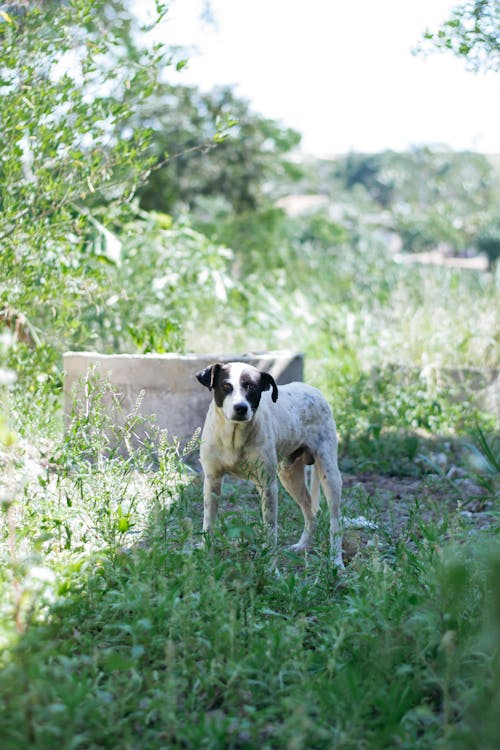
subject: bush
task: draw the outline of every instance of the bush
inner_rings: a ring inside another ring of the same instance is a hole
[[[92,215],[96,205],[106,205],[106,222],[129,213],[130,200],[149,167],[147,130],[129,129],[128,134],[117,137],[115,127],[152,93],[159,67],[165,62],[162,45],[140,52],[140,61],[125,61],[119,52],[127,18],[120,3],[111,4],[102,0],[74,0],[69,3],[36,3],[11,5],[0,16],[0,65],[3,85],[0,100],[0,175],[3,185],[0,216],[0,324],[11,329],[21,349],[24,344],[33,350],[32,361],[39,355],[43,364],[71,341],[84,340],[86,333],[80,319],[81,308],[94,303],[108,285],[108,266],[115,263],[105,226]]]

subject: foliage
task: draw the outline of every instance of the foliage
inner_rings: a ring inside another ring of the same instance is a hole
[[[427,31],[424,37],[423,49],[432,48],[443,51],[450,51],[456,56],[465,60],[467,65],[474,71],[482,70],[500,72],[500,9],[497,0],[467,0],[453,9],[450,18],[442,24],[437,31]]]
[[[458,253],[470,247],[480,224],[484,222],[484,214],[490,211],[498,194],[498,179],[486,157],[476,153],[468,152],[456,153],[419,146],[404,154],[388,151],[374,155],[353,154],[337,159],[330,171],[347,191],[362,187],[374,203],[373,210],[391,211],[386,221],[401,236],[404,250],[412,252],[433,249],[443,243]]]
[[[345,460],[358,466],[361,452],[364,465],[381,466],[394,473],[414,471],[415,441],[406,442],[406,435],[465,435],[479,422],[486,430],[495,429],[496,415],[487,404],[486,379],[482,387],[474,383],[476,367],[495,368],[498,362],[498,321],[500,313],[497,276],[395,262],[382,240],[375,240],[373,229],[363,225],[363,215],[353,213],[340,224],[328,220],[327,214],[315,214],[293,220],[281,218],[283,230],[260,237],[260,246],[271,248],[264,256],[255,248],[240,259],[236,253],[233,271],[242,282],[228,298],[232,306],[205,323],[198,321],[194,330],[186,327],[186,346],[217,350],[223,340],[227,351],[241,351],[289,347],[306,353],[307,378],[330,395],[340,430]],[[412,448],[402,459],[398,449],[388,456],[385,446],[387,433],[403,436],[401,445]]]
[[[230,277],[231,252],[197,234],[184,222],[175,227],[170,219],[138,212],[133,200],[137,187],[149,177],[148,188],[160,196],[158,178],[173,189],[172,204],[189,203],[195,193],[203,218],[210,207],[201,204],[223,186],[230,210],[240,210],[263,201],[264,183],[285,171],[290,176],[294,170],[281,157],[297,143],[298,134],[256,116],[228,90],[210,95],[157,83],[158,70],[172,59],[162,46],[141,47],[139,30],[123,1],[77,0],[69,4],[36,4],[1,17],[1,49],[4,84],[0,107],[3,137],[0,152],[0,166],[5,187],[0,228],[3,240],[0,261],[6,271],[0,283],[0,323],[14,333],[14,346],[9,349],[9,363],[19,371],[18,389],[30,398],[43,390],[48,402],[61,386],[59,354],[66,346],[140,351],[183,349],[183,321],[203,315],[232,298],[243,299],[247,296]],[[224,139],[224,129],[230,125],[230,108],[241,118],[231,137]],[[161,170],[155,160],[165,158],[168,150],[177,156]],[[218,156],[204,152],[217,141]],[[163,113],[167,112],[170,125],[166,128]],[[200,190],[202,172],[207,182]]]
[[[387,154],[371,154],[349,153],[346,157],[337,161],[335,166],[337,175],[343,182],[347,191],[358,185],[363,185],[376,203],[385,208],[394,199],[394,186],[391,175],[383,172],[387,159]]]
[[[402,233],[408,250],[443,241],[464,249],[495,214],[496,190],[488,162],[477,155],[416,150],[408,154],[353,155],[305,169],[294,189],[323,194],[323,209],[292,218],[274,203],[299,173],[286,159],[297,134],[256,116],[229,91],[208,94],[155,83],[163,49],[142,49],[124,3],[77,0],[67,4],[37,3],[27,12],[0,14],[2,78],[0,168],[6,189],[2,196],[0,310],[2,356],[19,374],[0,368],[0,735],[3,748],[193,747],[264,748],[496,748],[499,665],[498,439],[495,420],[466,385],[454,386],[439,375],[447,367],[498,366],[499,275],[415,267],[398,262],[388,249],[387,231]],[[347,536],[348,570],[340,579],[326,555],[327,514],[319,515],[318,546],[302,559],[285,550],[297,535],[297,512],[283,492],[277,573],[258,518],[258,501],[243,485],[229,485],[218,529],[206,547],[199,547],[203,491],[174,438],[142,424],[139,400],[131,414],[124,414],[117,395],[90,377],[82,384],[84,399],[63,432],[53,420],[63,382],[56,354],[68,343],[109,351],[246,350],[286,346],[306,351],[307,379],[323,389],[333,406],[339,429],[346,515],[366,514],[377,526],[376,533]],[[181,216],[181,203],[192,213],[176,220],[163,212],[166,204]],[[133,198],[145,178],[142,210]],[[368,471],[374,490],[361,489]]]
[[[112,744],[131,747],[140,742],[150,747],[244,747],[284,748],[300,741],[302,746],[350,748],[368,741],[373,748],[427,747],[446,738],[458,747],[495,748],[494,707],[499,669],[493,652],[497,641],[488,621],[486,595],[499,564],[497,553],[475,554],[467,566],[463,554],[449,552],[442,564],[422,546],[405,560],[402,550],[394,568],[383,565],[375,554],[359,561],[343,591],[334,588],[325,571],[302,585],[296,573],[289,571],[280,582],[272,579],[259,557],[251,557],[255,541],[243,538],[240,550],[224,545],[218,563],[210,555],[182,553],[183,532],[174,532],[165,551],[157,544],[148,552],[137,550],[112,562],[104,558],[95,560],[94,573],[84,564],[77,566],[67,582],[66,600],[55,607],[49,623],[34,628],[23,640],[12,663],[2,671],[3,694],[8,710],[3,734],[6,750],[28,740],[39,749],[53,746],[54,738],[65,748],[77,737],[81,747],[97,747],[105,735]]]
[[[490,268],[492,268],[500,256],[500,219],[493,220],[481,228],[475,239],[475,243],[478,250],[485,253],[488,258]]]
[[[99,303],[82,309],[81,320],[90,334],[90,342],[102,351],[125,351],[136,348],[143,352],[181,351],[184,347],[183,334],[188,319],[195,326],[197,321],[216,314],[217,308],[223,308],[234,285],[230,275],[231,250],[215,244],[186,224],[174,224],[169,216],[153,213],[139,212],[119,227],[120,234],[114,237],[120,248],[120,260],[108,273],[109,286]]]
[[[250,211],[236,215],[223,211],[211,215],[201,226],[203,232],[234,249],[236,260],[234,271],[241,280],[250,274],[271,273],[282,269],[286,266],[293,241],[293,230],[285,214],[279,207],[267,206],[259,210]]]
[[[357,184],[363,185],[374,201],[385,207],[389,206],[396,207],[402,202],[413,207],[429,207],[438,202],[456,202],[463,209],[466,205],[469,211],[474,207],[479,210],[490,203],[492,197],[493,173],[492,166],[484,155],[466,151],[458,153],[443,149],[420,146],[403,153],[388,151],[370,155],[353,153],[335,160],[332,165],[335,174],[349,190]]]
[[[231,88],[219,88],[205,94],[194,88],[162,84],[144,107],[137,109],[131,121],[134,126],[150,128],[153,149],[157,162],[146,185],[140,190],[141,206],[146,209],[172,213],[179,211],[179,206],[186,207],[203,221],[210,215],[212,207],[207,198],[217,198],[217,205],[225,205],[225,211],[239,214],[260,208],[277,180],[289,182],[299,176],[300,170],[285,156],[300,142],[300,134],[272,120],[253,113],[245,100],[236,97]],[[126,121],[121,127],[125,129],[129,126]]]
[[[0,68],[2,72],[0,170],[3,185],[0,224],[0,264],[3,270],[0,286],[0,322],[13,330],[20,345],[54,350],[81,333],[79,309],[97,297],[106,285],[108,265],[114,261],[103,248],[106,229],[93,219],[88,207],[105,202],[113,216],[126,208],[150,163],[144,151],[149,142],[148,132],[131,129],[118,140],[112,134],[114,126],[142,104],[154,88],[157,68],[166,62],[161,47],[141,51],[141,64],[128,64],[115,56],[125,18],[119,2],[111,4],[102,0],[73,0],[69,3],[35,3],[27,7],[13,4],[0,18]]]
[[[258,283],[264,293],[254,301],[257,325],[247,325],[240,340],[230,321],[216,320],[217,337],[227,336],[229,350],[252,342],[253,347],[288,345],[305,349],[310,359],[320,358],[328,362],[331,354],[338,370],[345,367],[347,372],[356,372],[352,357],[368,370],[373,366],[397,363],[422,369],[431,363],[437,366],[479,366],[494,367],[498,359],[497,321],[499,312],[497,277],[442,268],[411,265],[395,260],[382,237],[378,237],[371,226],[364,224],[363,214],[351,208],[351,215],[340,222],[329,222],[334,242],[324,238],[324,217],[319,221],[316,215],[285,222],[276,242],[270,240],[270,251],[263,255],[247,255],[243,258],[245,273],[240,277],[244,285]],[[259,338],[258,327],[271,317],[274,321],[274,335],[267,325]]]

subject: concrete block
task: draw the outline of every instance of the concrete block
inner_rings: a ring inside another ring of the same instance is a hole
[[[303,354],[284,351],[241,354],[186,354],[105,355],[93,352],[67,352],[63,355],[65,410],[65,419],[69,419],[75,404],[79,411],[85,409],[85,380],[91,372],[95,372],[95,376],[108,382],[117,396],[121,406],[120,410],[112,409],[111,399],[104,400],[115,427],[121,427],[127,414],[133,412],[139,399],[140,405],[138,412],[146,420],[144,424],[138,426],[132,445],[143,440],[153,426],[168,431],[169,435],[180,440],[181,446],[189,441],[197,429],[202,427],[211,397],[210,392],[199,384],[195,376],[196,372],[215,362],[243,361],[272,374],[278,384],[304,380],[304,359]]]

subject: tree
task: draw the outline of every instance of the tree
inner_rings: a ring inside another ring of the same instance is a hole
[[[387,180],[384,172],[384,168],[387,162],[387,153],[373,154],[362,154],[353,152],[337,161],[335,171],[336,178],[340,178],[347,190],[351,190],[357,185],[362,185],[372,197],[374,201],[384,208],[389,205],[393,197],[394,187],[391,175]]]
[[[470,68],[475,71],[484,70],[500,71],[500,3],[496,0],[468,0],[453,10],[449,19],[435,32],[427,31],[424,37],[426,43],[421,49],[430,48],[441,50],[448,50],[457,56],[465,60]]]
[[[0,209],[0,324],[11,328],[18,343],[17,360],[23,359],[23,344],[39,345],[47,354],[79,331],[79,308],[93,299],[106,282],[106,268],[117,259],[110,256],[109,234],[93,212],[97,206],[106,204],[106,216],[113,219],[127,210],[138,186],[147,174],[152,162],[148,154],[149,136],[146,130],[131,127],[116,138],[117,123],[131,118],[131,113],[153,93],[159,68],[168,61],[164,47],[138,48],[135,60],[121,54],[123,33],[130,21],[123,3],[103,0],[69,0],[63,3],[48,2],[16,3],[4,7],[0,14],[0,175],[3,186]]]
[[[488,259],[488,266],[491,271],[500,257],[500,217],[496,217],[482,227],[475,238],[475,243],[479,251],[485,253]]]
[[[155,154],[156,166],[152,171],[147,183],[140,191],[142,208],[171,212],[181,203],[193,211],[204,198],[216,196],[226,204],[229,211],[239,214],[261,208],[271,186],[284,177],[289,181],[300,174],[299,168],[285,157],[300,141],[300,135],[295,131],[252,112],[245,100],[236,97],[230,87],[223,87],[205,94],[194,88],[163,84],[139,111],[134,112],[132,119],[134,127],[147,127],[151,129],[152,148]]]

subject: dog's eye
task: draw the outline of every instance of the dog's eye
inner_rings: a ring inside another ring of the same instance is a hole
[[[256,386],[254,383],[250,382],[244,382],[242,385],[243,389],[247,391],[251,391],[255,390]]]
[[[222,388],[225,393],[229,393],[232,392],[233,388],[233,387],[229,382],[225,382],[222,384]]]

